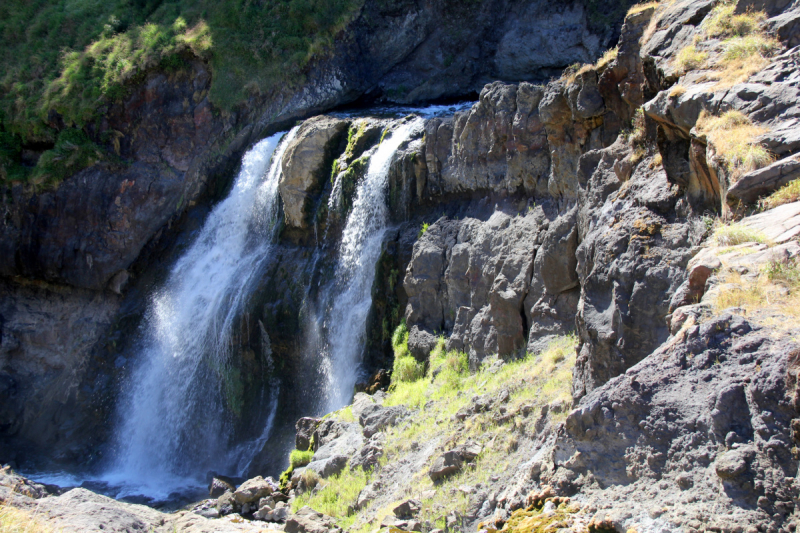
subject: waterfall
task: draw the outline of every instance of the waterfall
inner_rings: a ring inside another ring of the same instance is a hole
[[[212,210],[196,240],[173,267],[164,286],[152,296],[142,329],[138,366],[129,375],[128,387],[119,407],[116,435],[117,460],[103,480],[122,489],[119,495],[144,494],[155,499],[167,498],[172,492],[198,485],[207,471],[214,469],[232,473],[246,465],[251,449],[231,442],[233,419],[239,416],[241,379],[231,362],[232,327],[248,297],[274,242],[279,212],[278,187],[282,156],[297,128],[285,135],[276,134],[258,143],[243,156],[241,169],[228,196]],[[265,391],[262,401],[270,403],[259,444],[268,437],[275,414],[276,390]],[[271,367],[269,339],[265,336],[263,368]]]
[[[375,276],[375,270],[388,224],[389,216],[386,200],[389,168],[393,157],[400,146],[423,127],[424,121],[417,117],[399,126],[388,138],[384,139],[369,161],[366,175],[358,185],[352,209],[347,219],[338,252],[334,286],[324,318],[323,328],[326,332],[326,356],[322,362],[325,382],[325,412],[340,408],[349,403],[358,379],[366,329],[367,317],[372,304],[371,291]]]

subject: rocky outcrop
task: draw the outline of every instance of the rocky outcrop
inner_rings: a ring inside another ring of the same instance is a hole
[[[635,520],[638,514],[646,514],[662,523],[697,531],[706,526],[728,529],[750,524],[777,530],[792,520],[796,490],[787,480],[795,477],[798,462],[788,450],[793,446],[788,429],[797,412],[792,402],[793,366],[798,347],[736,316],[723,315],[685,329],[642,362],[587,396],[570,416],[556,438],[552,460],[557,470],[540,475],[541,484],[551,483],[568,494],[580,489],[599,508],[613,514],[613,501],[626,500],[624,510],[617,510],[618,520]]]
[[[284,217],[286,225],[292,228],[304,230],[308,228],[312,205],[312,198],[320,192],[325,180],[329,177],[333,151],[339,144],[348,126],[348,121],[322,116],[305,121],[297,131],[295,139],[290,142],[286,149],[281,163],[282,171],[279,188],[284,208]]]

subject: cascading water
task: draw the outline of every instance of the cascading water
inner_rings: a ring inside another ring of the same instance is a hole
[[[392,159],[399,147],[424,126],[422,118],[414,118],[398,127],[390,136],[382,142],[370,159],[366,175],[359,183],[352,209],[347,219],[338,252],[335,279],[324,316],[325,346],[323,350],[326,356],[322,361],[322,371],[325,381],[325,399],[324,408],[326,412],[340,408],[350,402],[358,378],[368,313],[372,304],[371,291],[375,276],[375,266],[379,257],[389,218],[386,197],[389,170]]]
[[[165,286],[152,297],[143,330],[139,366],[131,373],[129,388],[119,408],[116,462],[103,480],[122,489],[118,495],[143,494],[156,499],[166,498],[174,491],[197,485],[208,470],[215,469],[227,472],[242,472],[254,450],[232,443],[232,417],[238,417],[236,399],[239,377],[230,364],[232,327],[249,295],[273,244],[279,213],[278,186],[282,155],[297,129],[286,134],[276,134],[258,143],[244,156],[241,169],[227,198],[213,209],[195,242],[173,267]],[[252,448],[264,443],[269,434],[276,404],[276,391],[269,387],[264,432]],[[270,358],[269,340],[266,336],[263,357]],[[272,363],[267,359],[262,366],[269,368]]]

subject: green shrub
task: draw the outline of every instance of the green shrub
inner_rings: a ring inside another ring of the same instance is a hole
[[[418,239],[422,237],[427,231],[429,229],[429,225],[427,222],[423,222],[420,229],[418,233]]]
[[[296,512],[307,505],[316,511],[340,520],[338,525],[346,530],[347,522],[342,522],[341,519],[354,516],[355,512],[354,508],[359,494],[366,485],[370,472],[364,472],[360,467],[352,470],[348,465],[342,472],[319,482],[321,487],[314,492],[307,492],[297,497],[291,504],[292,512]]]
[[[291,451],[290,458],[290,464],[292,469],[301,467],[309,464],[312,460],[314,453],[312,450],[305,451],[297,450],[296,449]]]

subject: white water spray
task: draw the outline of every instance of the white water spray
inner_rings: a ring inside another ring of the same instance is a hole
[[[352,210],[347,219],[339,249],[333,300],[325,318],[328,343],[328,356],[322,364],[326,382],[326,412],[338,409],[350,402],[354,387],[359,377],[359,368],[364,347],[367,317],[372,304],[371,291],[375,276],[375,269],[380,253],[389,218],[386,197],[390,164],[398,148],[424,125],[423,119],[415,118],[397,128],[390,137],[384,140],[370,159],[366,175],[359,184]]]
[[[143,494],[156,499],[166,498],[174,491],[197,485],[207,470],[241,468],[245,459],[230,450],[247,451],[245,446],[234,448],[230,440],[233,421],[243,413],[237,412],[240,378],[230,361],[232,327],[250,293],[270,252],[279,215],[278,188],[282,156],[296,129],[280,140],[283,134],[276,134],[258,143],[244,156],[241,169],[227,198],[211,211],[197,239],[174,266],[164,287],[152,297],[145,321],[139,365],[130,375],[130,387],[120,407],[117,434],[118,457],[115,465],[103,480],[122,488],[119,495]],[[274,405],[265,421],[268,425],[259,441],[266,439],[274,416]],[[277,394],[272,390],[266,400],[274,403]],[[263,361],[264,368],[271,366],[271,360]]]

